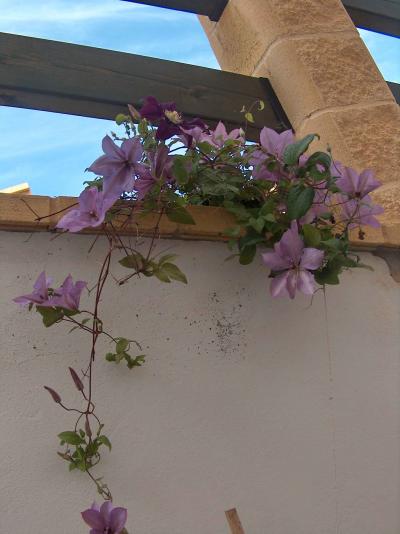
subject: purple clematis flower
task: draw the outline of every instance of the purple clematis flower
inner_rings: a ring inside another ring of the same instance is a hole
[[[31,304],[34,304],[42,306],[52,306],[49,303],[49,294],[48,290],[52,282],[52,278],[47,278],[44,271],[39,275],[39,276],[34,284],[34,291],[30,294],[24,295],[13,299],[13,301],[24,306]]]
[[[117,200],[122,193],[133,190],[135,169],[143,154],[143,149],[139,137],[135,137],[123,141],[120,148],[109,136],[104,136],[102,143],[104,154],[92,163],[88,170],[104,178],[103,183],[103,190],[106,195]]]
[[[380,205],[373,204],[371,197],[368,194],[361,199],[349,199],[343,195],[338,195],[338,201],[340,205],[342,213],[342,222],[347,224],[350,220],[353,221],[348,224],[348,228],[355,228],[364,225],[366,225],[377,228],[381,226],[380,221],[374,216],[383,214],[384,210]]]
[[[96,227],[103,223],[107,211],[114,203],[116,199],[111,196],[106,195],[93,186],[84,190],[79,197],[79,207],[72,209],[65,214],[57,224],[57,228],[68,230],[71,232],[77,232],[88,227]]]
[[[274,272],[279,274],[273,278],[270,288],[273,297],[288,296],[292,299],[294,298],[297,290],[307,295],[312,295],[315,290],[315,281],[314,276],[311,271],[317,270],[321,267],[324,256],[324,251],[309,247],[305,248],[303,241],[298,232],[297,222],[292,220],[291,227],[283,235],[280,241],[274,245],[274,251],[265,253],[262,256],[264,263]]]
[[[119,507],[114,508],[110,501],[105,501],[100,507],[95,503],[93,503],[92,507],[81,513],[83,520],[91,527],[90,534],[121,534],[125,526],[127,518],[127,511],[125,508]]]
[[[60,307],[71,310],[78,310],[79,308],[80,297],[82,292],[85,287],[87,287],[87,283],[83,281],[77,281],[74,285],[73,281],[72,276],[69,274],[64,281],[61,286],[61,287],[55,290],[50,300],[51,305],[56,307]]]
[[[161,144],[157,147],[156,151],[148,154],[150,162],[150,166],[140,164],[137,170],[137,177],[135,184],[135,189],[138,194],[138,200],[142,200],[145,196],[152,188],[158,180],[162,179],[167,182],[170,182],[174,179],[172,173],[173,158],[169,155],[167,146]]]
[[[177,111],[175,102],[170,102],[162,103],[158,102],[156,98],[152,96],[148,96],[145,101],[140,111],[141,117],[159,125],[156,134],[156,138],[163,141],[173,136],[182,134],[187,135],[184,130],[190,130],[196,127],[203,129],[205,128],[205,123],[200,119],[196,118],[188,121],[183,119],[182,115]],[[191,138],[189,143],[191,146]]]
[[[286,147],[295,141],[293,131],[291,130],[287,130],[279,134],[273,130],[266,127],[264,127],[260,134],[260,141],[261,149],[254,152],[250,160],[250,164],[254,166],[253,175],[255,179],[278,181],[280,173],[276,171],[272,171],[268,170],[265,164],[266,160],[272,157],[282,163],[284,151]]]
[[[236,141],[240,144],[244,144],[244,133],[242,129],[233,129],[228,135],[225,125],[220,121],[215,129],[208,134],[206,133],[202,133],[199,140],[208,143],[213,146],[217,148],[222,148],[227,140],[232,140]]]
[[[381,185],[380,181],[376,180],[372,170],[366,169],[359,174],[352,168],[342,166],[340,173],[340,177],[336,180],[336,184],[341,190],[349,195],[350,197],[363,198]]]

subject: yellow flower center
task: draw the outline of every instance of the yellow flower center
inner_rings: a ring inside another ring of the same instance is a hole
[[[164,113],[167,118],[174,124],[180,124],[182,121],[182,116],[178,113],[180,112],[176,111],[165,110]]]

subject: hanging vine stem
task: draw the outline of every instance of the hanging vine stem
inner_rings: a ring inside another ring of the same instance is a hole
[[[65,406],[57,392],[46,386],[55,401],[67,412],[75,412],[79,414],[74,425],[74,432],[64,432],[59,435],[61,442],[65,442],[67,446],[66,451],[57,453],[72,466],[76,466],[87,474],[96,487],[99,494],[106,500],[112,500],[112,494],[108,484],[102,482],[102,478],[96,478],[91,471],[100,461],[100,454],[97,450],[101,444],[111,448],[111,444],[107,437],[101,433],[103,425],[95,412],[94,393],[94,367],[96,356],[98,339],[102,335],[107,337],[118,346],[122,339],[124,345],[124,338],[116,338],[103,329],[103,322],[100,316],[100,305],[104,289],[110,274],[110,267],[114,251],[122,251],[129,256],[129,252],[140,254],[137,250],[125,244],[114,225],[109,223],[111,232],[107,232],[107,224],[105,224],[105,234],[108,244],[108,250],[101,265],[96,283],[91,291],[95,290],[93,311],[82,309],[80,313],[89,315],[91,319],[91,326],[86,325],[87,319],[82,322],[78,321],[73,314],[62,314],[56,323],[64,322],[73,324],[75,328],[91,334],[91,344],[88,364],[86,370],[82,371],[82,379],[86,379],[88,384],[86,393],[81,379],[71,367],[70,371],[74,382],[86,402],[86,408],[82,410]],[[151,260],[151,256],[154,249],[155,241],[159,232],[159,226],[164,210],[161,209],[151,236],[147,253],[142,256],[145,260],[144,264],[138,266],[130,276],[119,281],[119,284],[125,283],[133,276],[138,275]],[[97,432],[94,437],[90,420],[91,416],[96,420]],[[85,421],[84,429],[79,429],[79,424],[83,417]],[[142,346],[135,340],[131,340],[140,351]],[[77,445],[77,449],[71,454],[70,445]],[[57,289],[52,293],[57,296]],[[85,448],[82,447],[85,438]],[[127,217],[131,216],[130,212]]]

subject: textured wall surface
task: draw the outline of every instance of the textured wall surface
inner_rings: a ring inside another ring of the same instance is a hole
[[[149,278],[118,290],[106,290],[104,320],[113,334],[138,338],[149,355],[144,367],[130,372],[102,360],[108,344],[101,345],[95,373],[97,405],[113,444],[113,453],[104,455],[104,471],[117,503],[128,507],[130,532],[141,534],[228,534],[223,511],[236,505],[248,534],[399,534],[399,345],[400,291],[383,260],[364,253],[364,261],[375,268],[346,274],[341,286],[327,290],[328,328],[322,292],[315,296],[313,303],[301,298],[293,302],[273,301],[267,294],[267,272],[258,262],[248,268],[224,260],[228,253],[223,243],[162,241],[160,247],[173,249],[181,256],[179,264],[189,277],[189,286],[164,284]],[[75,394],[66,366],[84,367],[90,340],[83,334],[69,334],[63,324],[45,331],[38,316],[18,309],[9,300],[27,291],[42,268],[62,279],[68,272],[93,282],[101,258],[99,246],[88,256],[89,236],[62,237],[51,241],[49,234],[0,233],[2,260],[0,271],[1,282],[0,465],[0,532],[22,534],[78,534],[87,532],[77,513],[91,503],[96,493],[81,473],[70,473],[56,454],[57,433],[70,427],[70,418],[51,401],[42,384],[53,386],[66,399]]]

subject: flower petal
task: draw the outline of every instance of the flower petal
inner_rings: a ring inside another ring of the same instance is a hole
[[[292,221],[290,229],[285,232],[282,237],[279,243],[279,249],[283,256],[291,259],[294,265],[299,265],[301,257],[304,247],[303,241],[299,235],[296,221]]]
[[[125,526],[127,519],[127,509],[120,507],[116,507],[111,511],[110,516],[110,521],[109,525],[113,534],[118,534],[122,531]]]
[[[303,249],[303,253],[301,258],[300,265],[302,269],[316,270],[321,266],[324,256],[324,252],[315,248],[310,247]]]
[[[111,137],[107,135],[103,138],[102,143],[102,147],[103,151],[108,157],[112,157],[114,159],[119,159],[123,158],[123,154],[121,150],[115,143],[111,138]]]
[[[81,513],[83,520],[92,528],[101,530],[106,528],[107,526],[104,522],[102,517],[99,511],[91,509],[88,509]]]
[[[313,274],[306,270],[302,270],[298,273],[297,282],[297,289],[306,295],[310,295],[314,294],[315,290],[315,280]]]
[[[274,298],[279,297],[288,296],[287,282],[288,276],[290,271],[286,271],[286,272],[277,276],[272,279],[270,286],[270,290],[271,294]]]
[[[140,138],[138,136],[122,141],[121,149],[126,159],[131,165],[138,162],[141,158],[143,153],[143,149],[141,143]]]
[[[104,523],[108,528],[110,525],[110,515],[113,508],[112,503],[112,502],[108,500],[103,503],[100,508],[100,513]]]
[[[262,254],[262,259],[265,265],[269,267],[272,271],[280,271],[288,269],[292,266],[291,262],[286,258],[280,255],[276,252],[267,252]]]
[[[287,281],[286,285],[288,293],[290,298],[293,299],[295,298],[297,288],[298,280],[298,271],[296,270],[290,270],[292,271],[288,271]]]

